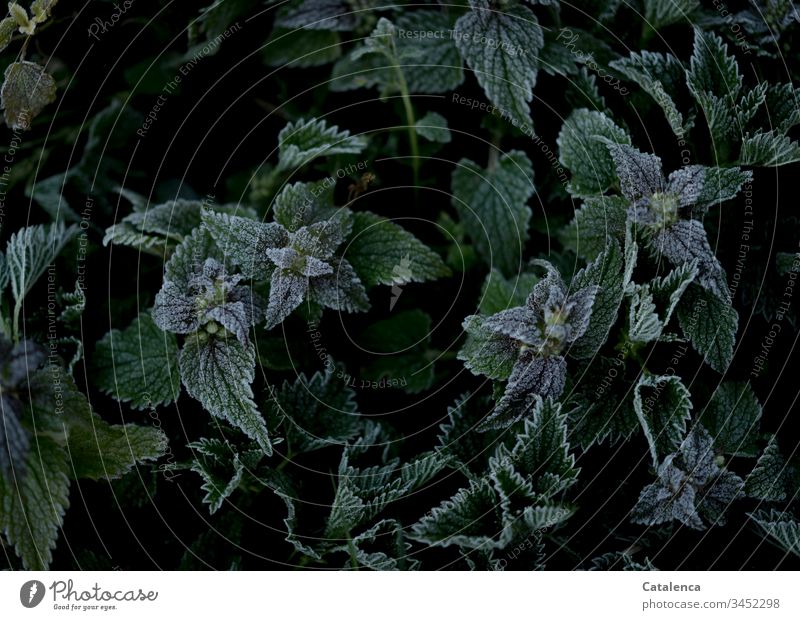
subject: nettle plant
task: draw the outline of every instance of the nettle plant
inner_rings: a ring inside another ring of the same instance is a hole
[[[778,77],[797,28],[788,3],[772,2],[736,14],[749,36],[747,47],[715,10],[694,2],[583,2],[576,8],[553,1],[499,0],[387,5],[369,0],[298,0],[258,9],[273,30],[244,28],[202,61],[227,73],[250,42],[269,69],[252,123],[241,121],[258,141],[257,162],[225,172],[215,189],[228,203],[185,186],[193,170],[158,180],[115,159],[144,118],[134,109],[152,107],[146,66],[171,76],[193,51],[248,14],[248,3],[212,3],[189,25],[187,50],[139,61],[106,107],[92,116],[81,156],[67,169],[27,183],[24,191],[52,222],[27,226],[10,235],[0,261],[0,534],[26,568],[48,568],[67,506],[71,480],[114,480],[157,459],[164,478],[188,472],[179,485],[150,484],[146,494],[183,501],[171,516],[187,524],[186,501],[204,504],[203,526],[179,566],[260,567],[263,557],[285,566],[387,570],[453,567],[481,570],[564,568],[647,570],[679,566],[709,527],[727,533],[755,553],[769,539],[781,557],[800,554],[800,470],[792,431],[758,400],[774,388],[742,364],[754,345],[743,327],[757,322],[740,261],[755,260],[752,194],[768,175],[788,174],[800,160],[798,92]],[[88,245],[102,257],[140,258],[138,289],[122,296],[114,285],[106,312],[117,329],[98,331],[94,345],[82,342],[86,308],[97,303],[70,272]],[[8,127],[20,132],[55,95],[53,79],[23,58],[10,64],[2,94]],[[14,4],[0,26],[1,42],[35,34],[55,4],[34,2],[29,12]],[[194,106],[199,67],[173,93],[140,148],[147,149],[185,97]],[[794,254],[780,253],[765,289],[778,300],[800,268]],[[120,407],[119,425],[95,413],[89,398]],[[436,223],[429,237],[399,216],[397,200],[409,219]],[[81,214],[69,199],[77,193],[96,201]],[[731,236],[729,228],[746,199],[746,221]],[[797,313],[784,306],[780,319],[787,332]],[[293,90],[308,79],[316,85],[294,97]],[[376,401],[398,409],[375,416]]]

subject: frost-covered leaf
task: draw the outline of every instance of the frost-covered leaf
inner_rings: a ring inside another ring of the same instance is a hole
[[[786,83],[784,84],[768,84],[765,96],[766,107],[769,113],[770,125],[778,131],[785,133],[800,122],[800,101],[798,101],[798,91],[792,84]]]
[[[537,356],[534,349],[527,349],[522,351],[514,366],[504,393],[491,415],[483,421],[478,430],[487,430],[505,428],[517,421],[530,414],[539,398],[559,398],[564,388],[567,369],[566,360],[561,356],[545,357]]]
[[[309,294],[309,299],[323,307],[346,312],[364,312],[370,309],[369,300],[363,283],[351,264],[346,259],[337,259],[332,266],[332,273],[311,280]]]
[[[702,223],[698,220],[680,220],[674,224],[659,231],[649,241],[649,248],[656,258],[663,257],[676,267],[691,262],[696,261],[698,273],[696,281],[711,293],[722,299],[727,299],[730,293],[725,272],[715,255],[709,243],[707,235]]]
[[[222,262],[224,258],[208,231],[203,227],[198,227],[176,247],[174,252],[165,266],[164,281],[173,283],[179,291],[186,291],[190,281],[197,273],[202,272],[204,264],[207,258],[213,258]]]
[[[396,19],[397,33],[396,45],[401,62],[401,66],[410,93],[435,93],[453,91],[464,81],[463,62],[453,39],[450,35],[453,30],[452,21],[444,11],[426,9],[401,13]],[[424,37],[414,35],[437,31],[443,36],[435,37]]]
[[[761,417],[761,407],[749,383],[745,382],[725,382],[718,386],[700,419],[713,438],[716,446],[722,453],[738,456],[756,456],[757,451],[756,441],[759,435],[759,425]]]
[[[216,333],[220,326],[232,333],[245,345],[248,341],[248,333],[262,312],[263,300],[250,288],[240,283],[242,275],[228,273],[224,265],[216,259],[209,257],[183,286],[167,279],[156,297],[152,313],[155,324],[162,330],[180,334],[188,334],[204,327],[210,333]]]
[[[586,332],[569,347],[568,352],[570,356],[580,359],[593,357],[606,340],[609,332],[616,320],[623,296],[625,266],[619,244],[615,241],[610,241],[602,253],[574,276],[569,288],[576,290],[592,286],[597,286],[596,294],[591,309],[591,316]]]
[[[664,325],[658,315],[657,310],[652,294],[647,286],[639,286],[631,297],[628,320],[628,339],[632,342],[638,342],[645,343],[657,340],[661,334]]]
[[[366,142],[362,137],[351,136],[349,131],[345,130],[340,131],[337,126],[328,126],[327,121],[312,118],[307,120],[301,120],[287,124],[279,134],[279,142],[280,148],[278,170],[291,170],[306,164],[319,157],[341,154],[360,154],[366,146]]]
[[[781,453],[775,435],[771,435],[762,455],[758,459],[756,464],[745,480],[744,490],[747,496],[762,501],[783,501],[787,495],[786,483],[789,471],[787,462]]]
[[[158,328],[149,314],[142,313],[123,331],[113,329],[97,343],[94,356],[92,378],[101,391],[122,402],[129,402],[134,409],[143,409],[171,404],[177,399],[180,391],[177,362],[178,348],[175,336]]]
[[[11,235],[6,248],[5,258],[7,271],[15,301],[19,304],[47,268],[61,252],[64,247],[78,232],[77,226],[66,227],[62,223],[57,224],[28,226]]]
[[[458,359],[464,362],[465,367],[475,374],[484,375],[491,379],[500,380],[506,380],[510,376],[519,353],[519,344],[510,337],[496,332],[486,326],[486,318],[479,315],[467,316],[462,325],[467,335],[466,341],[458,353]]]
[[[18,26],[16,21],[13,17],[9,16],[4,18],[0,21],[0,52],[2,52],[9,44]]]
[[[681,62],[673,55],[643,50],[639,53],[632,51],[629,57],[609,62],[611,67],[639,85],[645,93],[652,97],[657,104],[661,107],[672,130],[677,136],[682,137],[693,124],[693,118],[684,116],[675,102],[674,97],[682,87],[685,76],[685,71]],[[666,5],[672,2],[668,2],[659,4]]]
[[[612,119],[601,112],[583,109],[573,111],[562,127],[558,137],[559,155],[560,162],[569,169],[572,175],[568,191],[575,195],[590,195],[602,193],[612,185],[616,178],[616,169],[611,155],[602,139],[606,139],[616,143],[629,144],[630,138],[626,131],[617,126]]]
[[[441,431],[438,437],[438,449],[445,451],[452,456],[451,462],[463,471],[471,478],[485,474],[487,464],[495,448],[499,433],[490,432],[476,433],[476,427],[494,407],[494,403],[487,397],[476,394],[464,394],[457,399],[453,406],[448,406],[448,419],[438,427]]]
[[[534,193],[532,163],[522,151],[511,151],[501,157],[495,168],[484,170],[470,160],[461,159],[452,175],[453,204],[478,253],[486,263],[507,275],[519,272],[522,252],[528,236],[528,227],[532,212],[527,203]]]
[[[190,396],[197,399],[209,413],[230,423],[256,442],[267,455],[272,455],[272,446],[265,422],[254,402],[251,385],[255,376],[255,351],[252,344],[245,345],[233,338],[208,337],[199,332],[187,337],[179,356],[179,363],[182,380]]]
[[[353,227],[344,255],[366,287],[371,287],[379,284],[395,285],[433,280],[449,275],[450,271],[438,255],[399,225],[387,219],[369,212],[354,213]]]
[[[694,39],[694,47],[687,76],[687,83],[691,92],[705,109],[710,95],[719,98],[725,98],[730,102],[736,101],[743,82],[735,57],[728,53],[728,45],[723,42],[722,38],[711,32],[704,32],[696,27]]]
[[[360,418],[355,400],[355,393],[347,384],[343,385],[334,368],[330,367],[324,372],[317,372],[309,378],[301,373],[294,383],[284,382],[279,389],[273,389],[267,401],[267,412],[276,419],[275,425],[281,424],[281,430],[294,453],[306,452],[334,445],[342,445],[356,436],[360,427]]]
[[[309,285],[309,276],[295,274],[290,271],[276,267],[270,280],[270,288],[269,299],[266,312],[266,329],[271,329],[278,325],[294,311],[303,301],[308,291]]]
[[[624,367],[619,360],[606,357],[598,357],[587,370],[570,401],[572,405],[569,414],[570,441],[580,446],[585,450],[595,444],[601,444],[607,441],[612,445],[629,438],[641,426],[634,410],[631,386],[624,376]]]
[[[430,141],[441,143],[448,143],[452,141],[452,136],[449,130],[446,118],[435,112],[429,112],[417,121],[415,127],[418,134]]]
[[[686,424],[690,417],[692,408],[691,395],[678,376],[659,376],[643,374],[634,388],[634,408],[648,442],[653,463],[656,467],[667,454],[677,449],[686,432]]]
[[[127,245],[162,257],[170,251],[196,228],[201,224],[201,214],[204,204],[200,201],[179,199],[161,204],[150,206],[146,203],[140,207],[135,206],[134,211],[107,229],[102,244]]]
[[[510,451],[510,459],[516,469],[523,477],[531,478],[535,492],[548,499],[568,488],[576,482],[580,469],[576,467],[574,455],[570,452],[570,445],[567,439],[567,414],[563,412],[560,404],[549,398],[536,398],[531,416],[524,421],[523,433],[517,435],[516,442]]]
[[[29,129],[33,118],[39,114],[45,106],[56,100],[56,85],[54,79],[38,64],[28,61],[12,62],[7,68],[0,94],[6,123],[13,130],[17,131]]]
[[[690,340],[694,349],[703,356],[706,362],[719,373],[725,372],[733,357],[733,350],[738,324],[738,315],[726,298],[722,299],[696,284],[692,284],[687,289],[677,307],[677,315],[682,330]]]
[[[628,204],[623,198],[616,196],[585,197],[582,207],[575,211],[575,217],[569,225],[560,235],[563,244],[588,261],[593,260],[606,249],[610,239],[620,241],[624,240]]]
[[[470,0],[471,10],[456,21],[453,35],[456,40],[456,46],[490,101],[505,111],[519,124],[531,125],[529,104],[532,99],[532,90],[535,85],[538,69],[537,54],[544,44],[543,33],[533,12],[526,7],[519,5],[505,5],[498,11],[486,0]]]
[[[246,472],[252,471],[264,454],[259,450],[245,450],[240,453],[228,442],[218,439],[203,438],[186,446],[193,451],[193,460],[190,468],[204,479],[202,487],[206,494],[202,501],[209,505],[209,513],[214,514],[240,485]]]
[[[284,247],[289,242],[289,234],[281,224],[259,222],[248,218],[206,211],[203,215],[203,225],[226,258],[240,267],[244,277],[260,280],[266,279],[274,267],[266,254],[267,249]]]
[[[738,163],[745,165],[771,167],[781,166],[800,161],[800,145],[795,141],[775,130],[764,132],[757,132],[753,134],[746,134],[742,140],[741,150]]]
[[[736,475],[719,467],[716,463],[712,440],[706,430],[698,426],[693,429],[681,444],[678,451],[666,457],[658,469],[658,480],[644,488],[632,513],[632,522],[651,525],[677,520],[694,529],[703,530],[705,526],[701,514],[713,524],[723,525],[725,511],[741,493],[744,482]]]
[[[541,310],[531,308],[526,301],[525,305],[501,311],[485,319],[484,326],[496,333],[533,347],[542,347],[544,341],[540,324],[543,317]]]
[[[800,557],[800,522],[794,518],[789,514],[775,510],[768,512],[764,510],[750,515],[751,519],[761,528],[765,535],[769,536],[783,549]]]
[[[496,495],[489,481],[484,478],[476,481],[470,481],[469,487],[461,490],[450,499],[444,502],[412,526],[409,538],[435,546],[445,546],[456,545],[472,549],[489,548],[503,548],[511,539],[502,522]]]
[[[665,190],[666,186],[660,158],[654,154],[644,153],[629,145],[611,142],[606,139],[605,144],[613,160],[621,192],[630,202],[635,202]]]
[[[720,168],[716,167],[704,167],[703,172],[702,186],[696,195],[693,205],[693,212],[703,214],[710,207],[716,206],[735,197],[739,192],[744,184],[752,179],[752,172],[742,170],[737,167]]]
[[[333,204],[333,193],[325,185],[325,180],[314,183],[303,183],[287,184],[275,198],[273,206],[275,222],[281,225],[289,232],[295,232],[304,226],[308,226],[317,222],[328,220],[336,216],[338,210]]]
[[[703,530],[705,525],[697,512],[696,503],[696,489],[689,481],[689,477],[673,464],[673,457],[669,457],[659,466],[657,482],[646,486],[642,491],[632,512],[632,522],[651,526],[677,520],[694,529]]]

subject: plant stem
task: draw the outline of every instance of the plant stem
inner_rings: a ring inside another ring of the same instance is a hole
[[[419,186],[419,151],[415,116],[406,79],[399,65],[395,63],[395,66],[398,76],[400,91],[406,116],[406,120],[408,127],[410,147],[412,156],[413,181],[416,193]]]

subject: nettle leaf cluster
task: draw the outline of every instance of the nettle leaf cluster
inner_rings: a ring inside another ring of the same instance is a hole
[[[792,2],[753,3],[731,15],[747,36],[738,36],[720,10],[694,1],[582,2],[495,0],[389,5],[371,0],[295,0],[252,9],[243,2],[215,2],[202,9],[181,38],[164,22],[166,54],[146,56],[98,91],[108,104],[87,112],[24,162],[31,176],[9,187],[42,218],[8,231],[0,262],[0,538],[13,566],[37,569],[69,563],[53,554],[71,497],[90,481],[115,481],[126,497],[156,501],[171,517],[190,524],[200,506],[211,526],[158,559],[185,568],[261,568],[264,558],[286,567],[386,570],[453,568],[479,570],[652,570],[684,564],[685,549],[710,544],[685,562],[707,568],[720,552],[699,530],[728,531],[748,562],[789,562],[800,555],[800,466],[795,429],[777,402],[784,344],[764,346],[761,331],[772,307],[787,343],[798,313],[784,298],[800,268],[791,244],[796,221],[779,209],[800,156],[798,91],[794,85],[796,10]],[[36,116],[55,99],[55,80],[25,53],[62,5],[36,1],[28,9],[13,2],[0,25],[0,50],[20,39],[19,58],[10,59],[0,95],[10,131],[45,129],[50,119]],[[125,144],[171,154],[198,117],[208,135],[186,171],[166,157],[158,168],[124,161]],[[90,253],[105,268],[107,300],[92,291],[75,270]],[[264,64],[263,79],[236,85],[241,51],[253,44],[242,71]],[[162,76],[186,78],[148,118]],[[225,138],[246,134],[241,147],[219,154],[218,125]],[[202,111],[240,93],[234,112]],[[223,33],[239,22],[251,24],[231,44]],[[758,308],[748,291],[759,288],[772,299]],[[59,158],[62,138],[70,139],[68,165]],[[757,283],[748,261],[770,271]],[[754,354],[770,372],[750,372]],[[155,130],[137,134],[146,117]],[[186,473],[179,486],[163,482]]]

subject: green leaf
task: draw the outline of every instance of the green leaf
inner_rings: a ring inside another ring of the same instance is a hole
[[[157,427],[138,426],[134,424],[118,425],[111,425],[92,412],[87,401],[84,408],[71,408],[68,413],[69,432],[66,446],[71,468],[70,476],[74,478],[86,478],[94,480],[119,478],[127,473],[138,463],[157,460],[164,454],[167,447],[167,436]]]
[[[800,161],[800,145],[795,141],[775,130],[764,132],[757,132],[752,135],[747,133],[742,140],[739,164],[746,165],[772,167],[777,167]]]
[[[182,290],[188,290],[189,282],[195,274],[202,273],[206,259],[211,258],[221,261],[225,260],[223,254],[218,248],[209,232],[203,227],[198,227],[178,245],[165,266],[164,278],[165,282],[171,282]]]
[[[619,359],[600,356],[594,360],[587,370],[576,390],[573,406],[569,413],[570,441],[586,450],[595,444],[603,444],[607,439],[611,446],[629,438],[639,427],[638,419],[634,410],[631,386],[625,378],[625,368]]]
[[[179,356],[179,363],[182,380],[190,396],[197,399],[210,414],[228,422],[254,440],[268,456],[272,454],[272,446],[265,422],[253,400],[252,383],[255,376],[255,351],[252,344],[245,345],[233,338],[208,337],[204,332],[197,332],[187,337]]]
[[[409,538],[429,545],[446,547],[452,545],[457,545],[471,549],[502,548],[510,541],[510,534],[503,525],[496,495],[489,481],[484,478],[478,480],[471,480],[468,488],[463,489],[437,507],[412,526]]]
[[[736,456],[757,456],[756,441],[759,435],[759,425],[762,413],[761,407],[749,382],[725,382],[718,386],[700,419],[713,438],[717,448],[724,453]]]
[[[749,515],[752,520],[760,527],[762,531],[787,552],[791,552],[800,558],[800,523],[789,514],[775,510],[768,512],[763,510]]]
[[[415,126],[418,134],[430,141],[441,143],[448,143],[452,141],[452,136],[449,130],[446,118],[435,112],[429,112],[417,121]]]
[[[664,325],[659,318],[653,297],[647,286],[638,286],[632,296],[629,312],[627,335],[629,342],[645,343],[657,340],[661,334]]]
[[[69,501],[69,465],[63,447],[50,437],[37,437],[37,448],[29,452],[27,463],[27,474],[15,484],[8,483],[4,476],[0,476],[0,528],[7,542],[21,559],[25,570],[47,570],[52,560],[52,551],[55,547]]]
[[[402,227],[387,219],[369,212],[354,213],[354,220],[352,232],[348,241],[345,245],[345,256],[366,288],[381,284],[388,285],[399,285],[414,282],[423,282],[450,275],[450,271],[438,255]]]
[[[246,472],[254,470],[264,453],[259,450],[246,450],[240,454],[234,450],[233,446],[227,442],[217,439],[203,438],[196,442],[189,443],[187,447],[193,451],[194,460],[191,465],[191,470],[199,474],[203,479],[202,488],[206,493],[202,501],[209,505],[209,513],[213,515],[240,485]]]
[[[752,179],[752,171],[744,171],[737,167],[720,168],[716,167],[706,167],[703,171],[702,187],[693,206],[693,211],[703,213],[710,207],[718,205],[735,197],[743,185]]]
[[[430,351],[431,316],[419,310],[411,310],[397,313],[390,318],[371,324],[358,339],[359,346],[378,358],[370,364],[364,373],[366,377],[381,386],[400,388],[411,394],[419,393],[431,387],[434,380],[434,357],[429,357]]]
[[[604,193],[616,180],[616,166],[603,138],[619,144],[630,144],[630,138],[625,130],[617,126],[612,119],[601,112],[583,109],[573,111],[562,127],[557,140],[560,162],[569,169],[572,175],[568,190],[574,195],[583,196]]]
[[[550,399],[537,398],[532,416],[525,418],[522,433],[518,434],[509,456],[516,469],[522,476],[534,480],[533,487],[537,494],[549,499],[573,485],[577,480],[580,469],[575,466],[575,457],[570,452],[570,447],[567,437],[567,417],[560,404]]]
[[[584,359],[594,356],[607,339],[610,330],[616,321],[623,294],[625,283],[625,266],[619,244],[615,241],[610,241],[602,253],[574,276],[571,285],[572,290],[578,290],[595,284],[598,288],[593,305],[589,325],[584,334],[571,345],[568,351],[569,355],[578,359]]]
[[[328,183],[324,180],[316,183],[303,183],[287,184],[275,198],[273,208],[275,222],[286,228],[290,232],[295,232],[302,227],[334,218],[340,211],[333,204],[333,192],[327,187]]]
[[[340,371],[335,372],[332,366],[325,372],[318,372],[308,378],[301,373],[294,383],[284,382],[280,389],[273,389],[266,406],[269,416],[274,417],[276,429],[280,425],[292,452],[298,454],[336,445],[342,445],[356,436],[360,429],[361,421],[355,400],[355,393],[346,383],[343,385]]]
[[[338,32],[325,30],[289,29],[275,28],[269,38],[263,52],[264,61],[268,66],[286,68],[304,68],[320,66],[331,63],[341,56],[341,37]]]
[[[678,377],[673,375],[661,376],[642,374],[634,389],[634,408],[648,442],[654,466],[658,466],[666,455],[674,451],[679,447],[686,432],[686,423],[690,418],[692,406],[690,393]]]
[[[9,16],[0,21],[0,52],[2,52],[9,44],[18,26],[15,19]]]
[[[485,474],[489,459],[493,453],[500,433],[492,431],[477,433],[476,428],[494,407],[494,403],[486,396],[466,393],[460,396],[452,406],[448,406],[448,420],[439,426],[441,432],[438,437],[438,449],[444,451],[452,457],[451,462],[458,467],[470,478],[476,478]]]
[[[0,97],[6,123],[13,130],[17,131],[30,129],[32,119],[39,114],[45,106],[56,100],[56,84],[52,77],[44,71],[43,67],[35,63],[27,61],[10,63],[5,72],[5,79],[0,93]]]
[[[686,291],[677,307],[677,315],[681,328],[695,350],[703,356],[706,362],[719,373],[724,373],[731,362],[738,324],[738,315],[727,300],[722,299],[697,284],[692,283]]]
[[[536,17],[528,8],[520,5],[505,5],[502,10],[495,10],[487,0],[470,0],[471,10],[456,21],[453,35],[456,39],[456,46],[491,102],[511,118],[514,124],[531,125],[529,106],[538,71],[537,54],[544,45],[543,33]]]
[[[93,371],[91,376],[99,389],[121,402],[129,402],[132,408],[139,409],[168,405],[176,400],[180,392],[180,382],[178,376],[178,347],[175,335],[158,329],[150,315],[142,312],[124,331],[113,329],[97,343],[92,361]]]
[[[240,267],[241,271],[245,277],[263,280],[267,278],[274,268],[273,262],[268,258],[267,249],[285,246],[290,238],[285,228],[279,224],[259,222],[248,218],[206,211],[202,217],[203,225],[226,258]]]
[[[112,226],[107,229],[103,241],[103,245],[115,244],[131,246],[141,251],[145,251],[160,257],[167,255],[196,228],[201,224],[201,215],[205,205],[202,201],[179,199],[152,206],[145,203],[141,208],[135,206],[134,211]],[[220,206],[215,209],[223,212],[233,210],[224,206]]]
[[[287,124],[279,134],[279,149],[280,147],[278,170],[291,170],[306,164],[319,157],[341,154],[360,154],[366,146],[366,140],[360,137],[352,136],[348,130],[340,131],[337,126],[329,127],[326,120],[312,118],[308,120],[301,120]]]
[[[458,359],[464,362],[465,367],[477,375],[484,375],[491,379],[504,381],[509,378],[519,354],[519,344],[507,335],[500,334],[484,325],[487,318],[479,315],[467,316],[463,323],[463,327],[467,335],[466,341],[457,354]]]
[[[517,273],[520,269],[523,249],[528,238],[528,228],[532,212],[527,203],[534,193],[532,163],[522,151],[511,151],[501,157],[497,165],[487,170],[482,169],[472,161],[462,158],[452,176],[453,204],[477,252],[486,263],[507,275]]]
[[[588,261],[593,260],[606,249],[610,239],[624,241],[628,202],[624,198],[616,196],[585,197],[582,207],[576,211],[574,219],[559,235],[563,245]]]
[[[728,53],[728,45],[724,43],[722,38],[711,32],[704,32],[697,27],[695,30],[693,54],[690,61],[690,68],[687,73],[687,85],[692,93],[708,114],[707,108],[710,95],[720,99],[724,98],[730,102],[736,101],[742,86],[743,79],[734,56]]]
[[[482,288],[479,310],[482,315],[492,315],[507,309],[525,305],[528,296],[539,279],[535,274],[524,272],[507,279],[496,269],[492,269],[487,275]]]
[[[655,30],[659,30],[662,28],[684,20],[690,23],[693,21],[693,13],[701,6],[697,0],[644,0],[644,17],[645,23]]]
[[[637,84],[661,107],[674,134],[680,138],[684,136],[686,132],[693,124],[693,117],[685,118],[677,106],[673,98],[682,87],[685,77],[685,71],[681,62],[673,55],[643,50],[639,53],[632,51],[629,57],[609,62],[609,66]],[[661,6],[678,6],[672,2],[656,2],[649,2],[648,6],[654,4]],[[654,28],[660,27],[651,23]]]
[[[786,500],[787,490],[788,466],[786,460],[780,452],[776,437],[772,435],[753,469],[746,478],[744,490],[748,497],[763,501],[772,501],[776,502]]]
[[[47,268],[61,252],[64,247],[78,232],[77,226],[65,227],[62,222],[58,224],[29,226],[11,235],[6,248],[5,258],[13,295],[16,302],[20,303]]]
[[[410,93],[437,93],[453,91],[464,82],[462,61],[452,36],[453,28],[452,21],[444,11],[426,9],[401,13],[396,19],[397,35],[396,44],[401,65]],[[428,32],[441,33],[438,37],[419,36]]]

